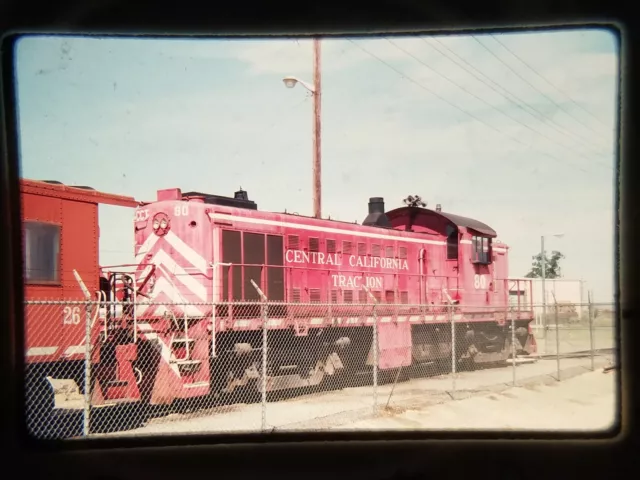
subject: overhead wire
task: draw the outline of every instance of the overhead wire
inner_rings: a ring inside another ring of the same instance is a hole
[[[421,40],[434,49],[478,80],[510,102],[516,107],[546,125],[552,124],[558,132],[576,139],[578,141],[589,144],[595,154],[608,157],[609,153],[594,150],[601,147],[591,143],[591,139],[577,134],[572,131],[568,130],[553,119],[538,110],[512,92],[497,83],[485,74],[476,68],[469,62],[463,58],[437,38],[427,39],[420,37]],[[437,42],[440,47],[436,46],[433,42]],[[454,57],[447,54],[447,52],[451,53]],[[447,50],[443,52],[440,48]]]
[[[578,152],[572,148],[562,144],[545,134],[520,121],[520,120],[496,107],[458,83],[447,76],[439,72],[434,68],[428,65],[423,61],[412,53],[397,44],[388,38],[385,39],[397,48],[440,77],[451,83],[489,107],[499,112],[503,115],[538,135],[568,150],[572,153],[576,154],[587,160],[592,160],[579,152]]]
[[[590,112],[579,104],[568,94],[562,90],[549,80],[541,74],[534,68],[525,61],[511,49],[497,38],[495,35],[491,35],[493,39],[516,58],[525,66],[537,76],[569,100],[570,102],[593,118],[596,122],[600,123],[603,127],[608,128],[603,122]]]
[[[477,116],[461,107],[451,102],[445,98],[414,79],[410,77],[381,58],[363,47],[350,38],[349,41],[364,52],[377,60],[403,78],[409,81],[418,87],[428,92],[445,103],[462,113],[468,116],[496,132],[514,141],[515,142],[528,148],[532,148],[532,145],[529,145],[510,135],[492,125],[487,123]],[[563,162],[559,158],[547,152],[538,149],[538,152],[556,161]],[[588,174],[589,172],[580,166],[572,165],[572,166],[581,171]]]
[[[472,35],[471,38],[474,40],[483,48],[519,78],[537,92],[544,97],[550,102],[554,104],[555,106],[584,127],[602,138],[600,133],[584,123],[575,117],[554,100],[539,89],[507,63],[503,60],[494,52],[476,37]]]

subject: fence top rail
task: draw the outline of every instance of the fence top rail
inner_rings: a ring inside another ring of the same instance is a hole
[[[90,300],[79,298],[66,300],[52,299],[32,299],[24,301],[24,305],[30,306],[39,305],[99,305],[103,307],[116,306],[152,306],[156,305],[189,306],[250,306],[263,304],[296,307],[341,307],[374,306],[403,309],[416,308],[451,308],[473,311],[494,311],[498,312],[511,311],[529,312],[534,308],[542,308],[544,304],[510,305],[478,305],[462,303],[448,304],[450,303],[430,304],[408,303],[387,303],[379,300],[377,304],[371,301],[363,302],[300,302],[273,301],[269,300],[263,301],[258,299],[254,300],[225,301],[211,302],[164,302],[139,300],[135,302],[131,301],[102,301],[94,299]],[[615,305],[611,303],[569,303],[547,304],[548,309],[553,310],[556,306],[560,308],[570,307],[589,307],[607,311],[615,312]]]

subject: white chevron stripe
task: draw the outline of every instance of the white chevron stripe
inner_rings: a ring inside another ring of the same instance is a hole
[[[165,294],[172,302],[177,303],[176,307],[185,312],[186,315],[192,317],[199,317],[204,315],[202,313],[195,305],[189,304],[184,305],[188,299],[184,299],[180,294],[164,277],[160,277],[156,282],[154,288],[150,301],[153,302],[156,297],[161,293]],[[138,306],[137,316],[140,318],[151,306],[153,311],[160,312],[162,313],[168,310],[163,305],[155,305],[148,303],[140,303]]]
[[[140,247],[135,257],[136,263],[141,263],[144,258],[150,251],[155,245],[159,238],[158,236],[153,233],[150,233],[146,240]]]
[[[149,262],[150,263],[159,264],[164,266],[166,270],[170,273],[177,279],[203,302],[207,302],[207,294],[206,287],[203,285],[195,278],[187,272],[180,266],[163,250],[159,250]]]
[[[187,260],[204,274],[206,274],[208,268],[206,260],[190,247],[171,231],[169,231],[165,236],[166,241]]]

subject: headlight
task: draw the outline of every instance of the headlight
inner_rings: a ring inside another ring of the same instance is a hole
[[[159,212],[154,216],[153,221],[153,229],[156,235],[161,236],[167,234],[170,229],[170,221],[168,215],[162,212]]]

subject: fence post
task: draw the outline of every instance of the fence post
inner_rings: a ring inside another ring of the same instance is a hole
[[[372,340],[373,356],[373,413],[377,415],[378,407],[377,395],[378,379],[379,348],[378,339],[378,322],[376,310],[378,303],[378,301],[367,286],[363,285],[363,287],[374,303],[372,311],[373,321],[373,336]]]
[[[510,313],[511,319],[511,345],[512,367],[512,382],[513,386],[516,386],[516,348],[515,344],[516,340],[515,327],[515,316],[513,313],[513,306],[508,311],[508,316]]]
[[[84,398],[83,421],[83,436],[87,437],[90,433],[91,397],[91,302],[87,301],[85,311],[85,335],[84,384]]]
[[[590,291],[588,294],[588,315],[590,338],[590,348],[591,370],[595,372],[595,367],[594,356],[595,352],[594,345],[593,319],[592,302]]]
[[[455,328],[454,311],[453,302],[451,298],[446,289],[444,289],[443,292],[447,298],[448,303],[447,310],[451,326],[451,362],[452,384],[452,390],[455,391],[456,389],[456,361],[457,357],[456,350],[456,335]]]
[[[267,401],[266,397],[267,381],[267,362],[268,358],[267,351],[267,329],[268,325],[267,298],[265,295],[252,278],[251,283],[252,285],[258,293],[262,301],[261,309],[262,325],[262,364],[261,387],[261,427],[262,431],[266,431],[267,425],[266,419]]]
[[[557,300],[554,293],[552,292],[554,299],[554,308],[555,324],[556,346],[557,373],[557,382],[561,381],[560,372],[560,351],[559,328],[559,316],[558,305]]]

